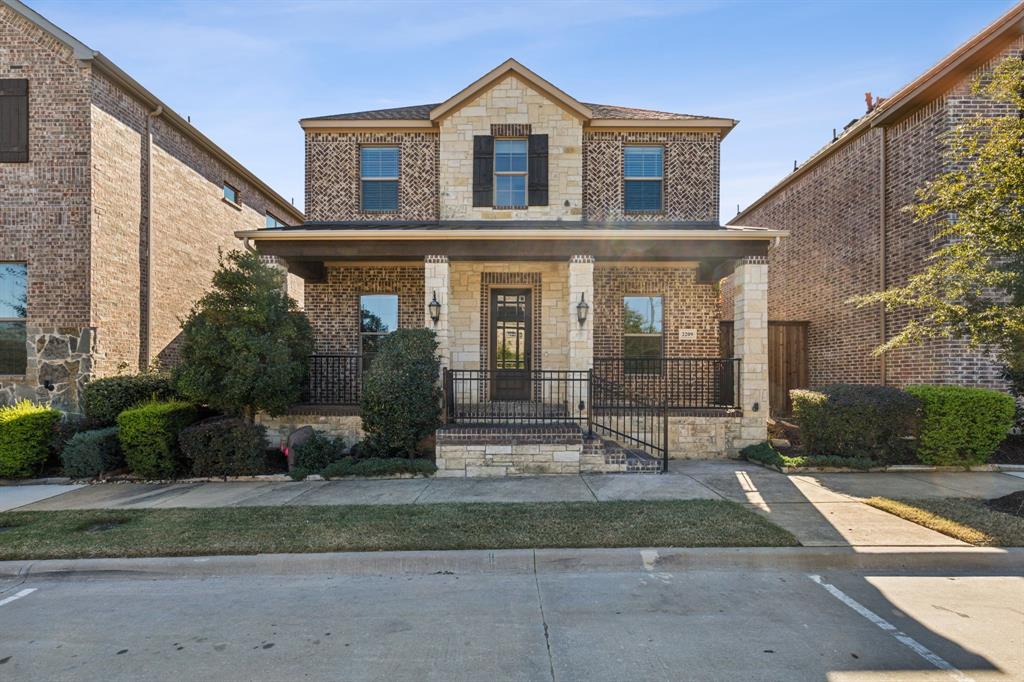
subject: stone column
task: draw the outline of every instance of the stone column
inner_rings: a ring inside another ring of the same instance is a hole
[[[767,440],[766,420],[769,414],[768,341],[768,266],[766,257],[754,256],[742,259],[736,267],[734,275],[734,354],[741,359],[740,387],[740,402],[743,412],[740,437],[734,444],[735,448]]]
[[[438,353],[441,360],[442,367],[450,367],[449,299],[450,274],[448,257],[443,255],[426,255],[424,261],[424,326],[435,331],[439,345]],[[441,306],[439,320],[435,323],[431,318],[429,306],[435,295]]]
[[[568,286],[569,332],[568,345],[570,370],[584,371],[593,368],[594,324],[594,286],[593,282],[594,258],[588,255],[573,255],[568,264]],[[582,325],[578,322],[577,308],[582,298],[590,307],[586,322]]]

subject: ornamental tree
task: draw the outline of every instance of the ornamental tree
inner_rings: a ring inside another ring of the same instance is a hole
[[[312,330],[306,318],[285,291],[285,273],[262,262],[258,253],[232,251],[219,257],[219,266],[213,277],[211,290],[197,301],[182,325],[181,362],[174,372],[176,388],[182,396],[252,422],[259,411],[279,414],[300,400],[303,385],[308,375],[308,359],[313,350]]]

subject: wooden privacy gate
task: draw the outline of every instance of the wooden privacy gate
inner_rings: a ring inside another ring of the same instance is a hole
[[[791,414],[792,405],[789,395],[789,390],[808,387],[807,340],[808,323],[800,321],[768,321],[769,390],[770,410],[771,416],[787,416]],[[733,357],[734,352],[733,321],[720,321],[720,342],[721,356],[727,358]]]

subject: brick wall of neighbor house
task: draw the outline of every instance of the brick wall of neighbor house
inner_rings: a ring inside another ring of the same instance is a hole
[[[716,133],[694,132],[612,132],[585,130],[583,138],[584,218],[594,221],[616,221],[629,220],[717,221],[719,206],[720,135]],[[624,169],[623,146],[631,144],[664,145],[664,211],[654,214],[625,214],[623,208],[623,175]]]
[[[320,283],[307,283],[305,290],[305,310],[314,331],[316,351],[320,353],[358,353],[360,349],[360,333],[359,296],[365,294],[397,294],[399,298],[399,326],[404,329],[424,326],[424,269],[422,264],[408,266],[370,265],[328,266],[326,282]]]
[[[579,220],[582,214],[583,200],[582,156],[582,121],[547,96],[538,92],[513,75],[509,75],[463,106],[441,119],[440,126],[440,218],[493,220],[522,219],[554,219]],[[502,210],[472,206],[473,136],[493,134],[491,123],[529,125],[531,134],[547,134],[549,149],[549,202],[547,206],[533,206],[519,210]]]
[[[438,216],[438,135],[434,132],[334,132],[308,131],[305,137],[306,191],[306,216],[308,221],[393,220],[436,220]],[[360,187],[360,147],[364,145],[384,145],[398,145],[400,170],[399,185],[399,208],[397,212],[363,212],[361,208]]]
[[[88,273],[90,255],[89,234],[89,69],[76,60],[69,49],[8,8],[0,4],[0,78],[24,78],[29,80],[29,162],[0,164],[0,261],[27,262],[29,299],[26,324],[28,363],[25,376],[0,376],[0,404],[23,398],[62,406],[76,402],[81,383],[89,377],[91,369],[87,352],[91,342]],[[47,379],[57,387],[52,393],[39,387]]]
[[[625,265],[621,266],[597,262],[594,271],[594,357],[621,357],[623,352],[623,297],[629,295],[663,295],[663,341],[666,357],[719,357],[719,323],[718,294],[714,284],[697,284],[697,266],[674,264]],[[679,329],[692,329],[697,331],[697,340],[679,340]]]

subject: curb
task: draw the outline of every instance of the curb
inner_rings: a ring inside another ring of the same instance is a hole
[[[583,572],[632,572],[740,569],[762,571],[876,570],[902,572],[910,570],[952,573],[978,572],[1014,575],[1024,573],[1024,548],[938,547],[893,547],[857,548],[659,548],[488,550],[298,554],[274,554],[234,556],[18,561],[0,562],[0,578],[77,579],[128,579],[207,578],[252,575],[269,576],[370,575],[397,574],[405,575],[548,574]]]

